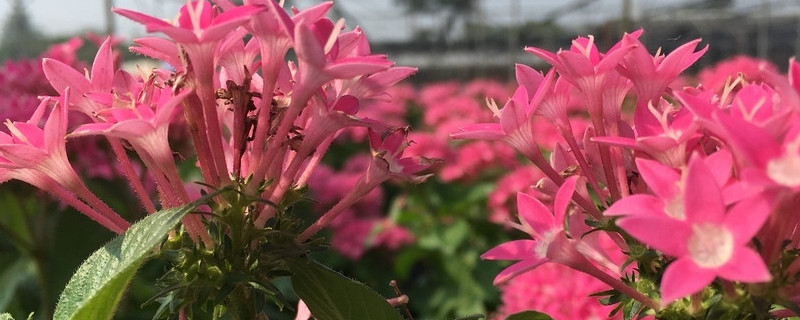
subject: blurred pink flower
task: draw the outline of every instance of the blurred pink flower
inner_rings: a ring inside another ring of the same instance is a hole
[[[487,206],[490,213],[489,220],[496,223],[505,224],[512,221],[512,217],[511,212],[515,212],[518,210],[514,202],[516,194],[520,192],[528,194],[537,198],[538,192],[534,186],[535,183],[544,177],[544,174],[534,166],[522,166],[508,173],[497,181],[495,190],[489,196]]]
[[[357,260],[370,248],[382,246],[392,250],[414,241],[412,234],[383,216],[382,207],[385,200],[381,188],[375,188],[329,223],[332,233],[331,246],[349,259]],[[352,156],[339,172],[335,172],[329,167],[321,165],[314,171],[309,182],[310,190],[318,202],[315,206],[319,211],[323,211],[347,195],[348,191],[354,187],[362,174],[369,164],[369,156]]]
[[[534,310],[548,314],[555,320],[594,320],[609,319],[608,315],[615,306],[604,306],[599,302],[597,297],[590,297],[591,294],[611,289],[608,285],[585,273],[579,272],[562,265],[552,263],[542,265],[534,272],[530,272],[519,275],[516,279],[500,287],[502,304],[496,314],[492,314],[492,319],[504,319],[511,314],[528,310]],[[611,319],[623,319],[620,312]]]
[[[700,71],[697,76],[700,83],[705,88],[715,92],[720,92],[728,81],[733,81],[736,77],[743,76],[746,81],[750,83],[758,83],[767,80],[763,76],[763,71],[766,70],[777,73],[779,69],[769,61],[744,55],[737,55],[705,68]]]

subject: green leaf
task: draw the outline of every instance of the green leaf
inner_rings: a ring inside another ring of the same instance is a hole
[[[10,315],[12,314],[6,313],[2,313],[4,314],[0,314],[0,320],[14,320],[14,318]]]
[[[352,280],[317,263],[301,259],[289,260],[289,267],[292,272],[291,281],[297,295],[304,301],[315,318],[319,320],[349,320],[353,319],[390,320],[402,320],[398,312],[387,301],[371,288]]]
[[[95,252],[80,266],[67,285],[60,297],[54,315],[54,320],[89,319],[111,319],[128,284],[144,261],[150,254],[154,246],[158,245],[170,230],[189,212],[197,206],[199,202],[195,202],[182,207],[163,210],[153,214],[134,224],[123,234],[117,237]]]
[[[513,314],[506,318],[506,320],[552,320],[554,319],[547,314],[535,311],[526,311],[522,312]]]
[[[35,266],[33,261],[25,257],[21,257],[4,271],[0,276],[0,310],[6,310],[13,297],[16,290],[17,286],[27,278],[35,276]],[[0,320],[3,320],[2,315],[0,315]]]

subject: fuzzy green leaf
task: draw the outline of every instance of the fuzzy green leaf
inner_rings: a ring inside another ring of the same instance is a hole
[[[90,319],[106,320],[111,318],[129,282],[142,264],[150,255],[152,250],[183,217],[197,206],[197,202],[182,207],[163,210],[153,214],[134,224],[123,234],[118,236],[90,256],[78,269],[70,280],[60,297],[54,315],[55,320]]]
[[[506,318],[506,320],[552,320],[554,319],[547,314],[535,311],[525,311],[523,312],[515,313]]]
[[[290,270],[294,273],[291,277],[291,282],[298,296],[304,301],[315,318],[319,320],[344,320],[357,319],[386,320],[402,320],[398,312],[387,301],[371,288],[352,280],[317,263],[301,259],[294,259],[289,262]]]

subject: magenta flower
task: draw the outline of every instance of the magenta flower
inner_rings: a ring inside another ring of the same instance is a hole
[[[536,198],[524,193],[517,193],[517,204],[521,224],[517,227],[531,235],[532,240],[514,240],[499,245],[483,254],[480,258],[491,260],[519,260],[519,261],[500,272],[494,280],[495,284],[505,283],[518,275],[536,268],[544,263],[553,261],[584,272],[589,268],[594,268],[589,261],[578,249],[579,243],[584,240],[569,240],[564,226],[568,207],[579,176],[573,176],[566,180],[556,194],[553,212]]]
[[[526,47],[526,51],[543,59],[554,67],[562,78],[563,77],[581,92],[597,136],[619,135],[618,124],[620,120],[621,104],[631,85],[628,80],[620,75],[616,70],[620,62],[635,46],[622,43],[618,43],[604,54],[599,53],[593,36],[574,39],[570,50],[560,50],[556,53],[533,47]],[[623,183],[623,161],[621,153],[616,151],[612,152],[608,146],[600,146],[599,151],[609,192],[613,199],[620,199],[623,194],[627,194],[627,185]],[[638,31],[633,33],[636,38],[642,32]]]
[[[404,127],[393,130],[382,140],[377,132],[370,129],[369,137],[370,147],[372,151],[373,160],[368,170],[367,181],[384,181],[390,179],[394,179],[407,181],[415,183],[421,183],[431,176],[431,174],[418,175],[435,165],[438,161],[422,157],[403,157],[403,152],[409,144],[407,140],[408,128]]]
[[[631,80],[637,95],[637,106],[634,113],[634,122],[638,136],[650,136],[655,135],[663,131],[663,121],[660,116],[660,109],[662,105],[659,101],[661,96],[667,88],[669,84],[677,78],[679,74],[699,59],[707,51],[708,46],[698,51],[694,51],[700,39],[689,42],[677,48],[668,55],[664,56],[657,53],[655,57],[650,55],[642,43],[634,36],[627,34],[623,37],[623,44],[633,46],[630,52],[623,59],[621,65],[618,69],[620,73]]]
[[[599,143],[629,148],[636,151],[641,151],[664,164],[676,168],[682,166],[686,161],[689,142],[698,135],[699,126],[696,122],[693,114],[685,108],[676,110],[675,106],[660,98],[654,102],[636,108],[648,110],[649,127],[646,131],[637,125],[635,137],[613,136],[597,137],[591,140]]]
[[[745,282],[765,282],[770,280],[771,276],[764,262],[757,252],[747,246],[769,216],[770,208],[768,201],[763,197],[755,197],[741,201],[726,211],[718,182],[711,170],[699,156],[693,156],[689,163],[684,183],[683,202],[684,219],[678,219],[665,213],[664,208],[657,205],[648,205],[644,201],[637,209],[639,213],[620,218],[616,223],[635,238],[667,255],[678,258],[666,268],[661,284],[662,306],[677,299],[700,291],[708,285],[717,277],[727,280]],[[659,193],[672,193],[669,189]]]
[[[174,160],[172,152],[168,144],[168,129],[176,108],[187,95],[191,93],[191,90],[185,90],[174,96],[169,93],[170,89],[163,89],[159,96],[159,101],[154,101],[155,110],[149,105],[140,103],[134,100],[124,102],[119,98],[108,95],[97,95],[96,99],[116,100],[120,105],[108,108],[96,116],[107,121],[82,125],[73,130],[70,136],[74,137],[100,134],[111,137],[124,139],[131,143],[135,150],[147,160],[148,165],[153,165],[155,169],[163,173],[169,172],[174,169]]]
[[[721,92],[727,83],[741,75],[750,83],[757,83],[766,80],[762,75],[764,70],[774,73],[778,73],[778,68],[769,61],[744,55],[738,55],[719,62],[712,66],[702,69],[698,74],[699,82],[704,87],[715,92]]]
[[[0,177],[4,179],[11,178],[19,179],[50,192],[59,197],[108,229],[120,234],[129,227],[129,223],[123,219],[112,209],[95,196],[84,184],[69,162],[66,151],[67,109],[66,105],[70,95],[70,89],[66,88],[62,97],[55,104],[42,129],[38,126],[51,102],[50,98],[45,98],[27,122],[15,122],[7,121],[6,124],[11,134],[0,132],[0,168],[4,169]]]
[[[177,42],[182,44],[215,42],[219,40],[235,28],[241,25],[250,19],[252,15],[264,10],[264,7],[246,6],[232,8],[222,13],[218,13],[207,0],[195,1],[188,0],[182,8],[175,25],[161,19],[130,10],[117,8],[113,9],[114,12],[144,25],[148,32],[162,32]]]
[[[57,60],[47,58],[43,59],[42,64],[45,75],[50,83],[56,90],[59,94],[63,95],[68,86],[72,92],[69,102],[69,108],[73,108],[89,116],[93,116],[95,113],[105,107],[85,97],[87,93],[98,92],[109,93],[112,89],[113,81],[115,72],[114,65],[114,56],[112,50],[111,43],[112,39],[109,37],[102,44],[98,50],[93,63],[90,76],[77,71],[71,66]]]
[[[495,115],[499,119],[499,123],[481,123],[463,126],[459,128],[460,132],[450,134],[455,139],[471,139],[500,140],[504,141],[524,155],[545,173],[555,183],[560,185],[564,180],[550,165],[541,153],[539,145],[534,134],[534,115],[543,96],[548,91],[555,75],[554,71],[545,76],[524,66],[517,66],[517,74],[520,84],[514,94],[506,103],[502,109],[498,109],[494,103],[490,101],[489,106]]]
[[[422,183],[433,174],[422,174],[439,162],[439,161],[422,157],[403,157],[403,152],[410,142],[407,141],[408,127],[404,127],[391,130],[385,138],[381,139],[380,134],[369,128],[369,139],[372,156],[366,171],[351,189],[348,194],[296,238],[296,242],[301,243],[305,241],[329,224],[338,216],[348,208],[361,199],[377,186],[388,180],[400,180],[415,183]]]

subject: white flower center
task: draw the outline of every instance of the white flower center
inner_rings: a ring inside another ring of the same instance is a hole
[[[800,186],[800,135],[795,140],[787,144],[782,156],[769,161],[766,168],[767,174],[772,180],[781,185],[788,187],[796,187]]]
[[[720,226],[708,223],[697,223],[692,226],[693,232],[688,241],[688,250],[691,257],[694,262],[701,267],[706,268],[716,268],[721,266],[729,261],[733,253],[733,235],[726,229]]]
[[[547,254],[548,249],[550,244],[553,240],[560,230],[552,229],[545,232],[537,244],[535,248],[535,252],[536,256],[540,258],[544,258]]]
[[[682,194],[677,194],[665,203],[665,211],[667,215],[677,220],[682,220],[680,221],[686,220],[684,201],[684,198]]]

